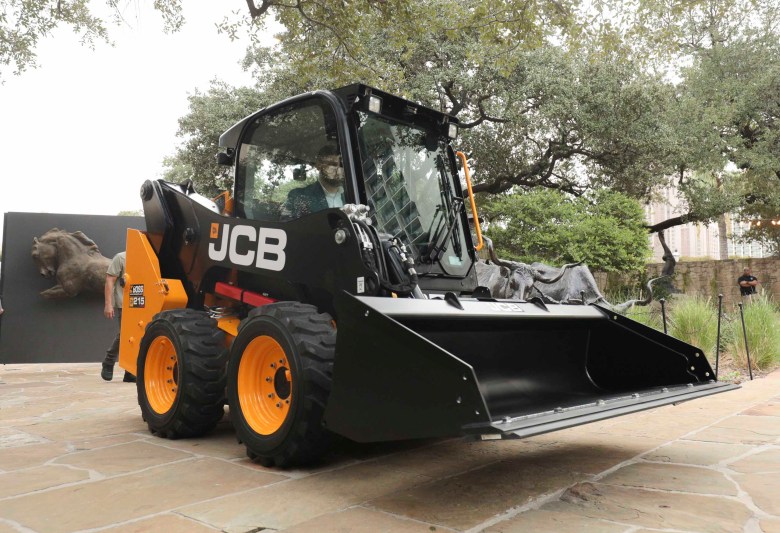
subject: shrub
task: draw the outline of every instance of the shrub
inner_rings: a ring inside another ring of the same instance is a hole
[[[675,298],[668,312],[668,334],[703,350],[705,354],[714,358],[717,339],[717,310],[708,299],[697,296],[688,298]]]
[[[744,320],[752,368],[762,370],[770,368],[780,362],[780,314],[771,301],[765,294],[753,296],[751,301],[744,306]],[[730,321],[730,330],[728,335],[730,351],[737,361],[745,367],[747,366],[747,354],[745,347],[744,337],[739,309],[735,309]]]
[[[626,317],[659,331],[663,331],[663,326],[660,306],[634,306],[627,311],[625,315]]]

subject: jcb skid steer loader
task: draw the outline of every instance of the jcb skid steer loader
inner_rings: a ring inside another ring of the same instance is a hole
[[[215,427],[228,403],[232,422],[250,457],[266,465],[286,466],[310,462],[323,454],[333,433],[361,442],[463,435],[490,438],[525,437],[725,391],[736,386],[718,383],[702,351],[596,305],[546,305],[539,302],[497,301],[476,284],[475,247],[467,221],[467,204],[474,210],[465,157],[451,148],[459,127],[455,118],[361,84],[334,90],[303,94],[256,112],[222,134],[220,162],[235,165],[234,192],[212,201],[196,193],[191,186],[148,180],[141,188],[147,231],[129,230],[120,365],[136,375],[141,412],[152,433],[169,438],[198,436]],[[462,160],[469,188],[465,195],[458,177],[458,159]]]

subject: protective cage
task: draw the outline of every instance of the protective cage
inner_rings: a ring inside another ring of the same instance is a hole
[[[421,300],[357,297],[343,293],[337,297],[338,333],[333,386],[325,414],[327,428],[361,442],[474,434],[495,437],[525,437],[730,390],[739,386],[717,382],[702,350],[600,307],[565,305],[544,306],[526,302],[461,300],[463,311],[441,299]]]

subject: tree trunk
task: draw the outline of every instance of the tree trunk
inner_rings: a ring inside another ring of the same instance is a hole
[[[670,292],[677,292],[673,284],[673,279],[676,263],[675,259],[665,240],[665,236],[663,231],[658,231],[657,234],[659,240],[664,251],[662,258],[664,265],[661,272],[662,275],[667,277],[660,281],[660,285],[666,288]]]
[[[723,260],[729,258],[728,249],[728,230],[727,225],[726,216],[725,214],[718,217],[718,228],[719,236],[718,234],[719,255],[718,259]]]

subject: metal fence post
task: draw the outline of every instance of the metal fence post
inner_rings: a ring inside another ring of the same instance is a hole
[[[662,318],[663,324],[663,330],[665,334],[668,334],[667,329],[667,324],[665,306],[665,302],[666,302],[664,298],[661,298],[659,301],[661,305]]]
[[[743,307],[743,303],[741,301],[739,304],[742,325],[744,341],[745,343],[745,348],[747,357],[747,361],[750,379],[753,380],[752,369],[748,344],[748,341],[746,333],[746,327],[744,317]]]
[[[718,307],[717,330],[716,353],[715,377],[716,381],[718,379],[719,357],[721,342],[721,328],[722,310],[722,306],[723,294],[718,294]]]

